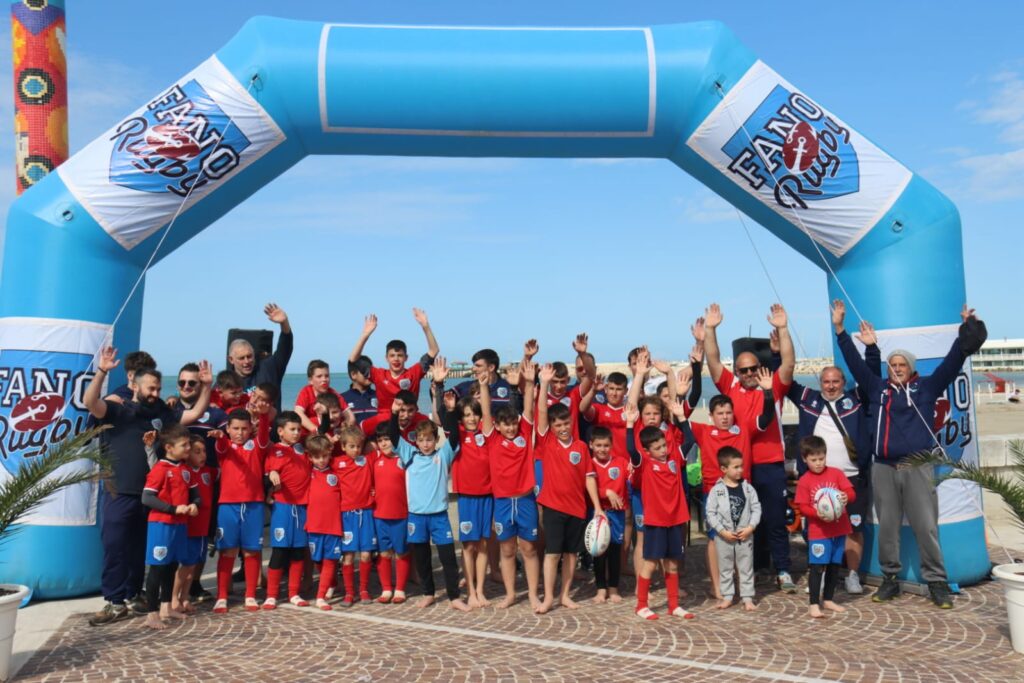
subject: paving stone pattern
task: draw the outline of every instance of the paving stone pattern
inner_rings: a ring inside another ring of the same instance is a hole
[[[758,584],[759,611],[748,615],[737,606],[721,612],[707,596],[708,586],[699,545],[689,555],[683,583],[690,594],[684,603],[698,618],[689,622],[665,617],[664,590],[652,593],[652,607],[663,616],[658,622],[644,623],[633,615],[632,579],[623,579],[627,599],[619,605],[592,603],[593,583],[581,583],[578,592],[583,607],[575,612],[561,607],[544,616],[534,616],[525,599],[525,587],[520,578],[521,602],[507,610],[488,608],[466,615],[450,610],[444,600],[426,611],[415,608],[415,598],[404,605],[361,604],[327,613],[308,608],[283,607],[268,613],[246,613],[234,598],[229,615],[213,615],[205,604],[197,616],[158,634],[144,628],[139,618],[100,628],[89,627],[85,615],[70,617],[22,669],[18,681],[166,680],[181,681],[518,681],[590,681],[636,683],[650,681],[848,681],[936,683],[954,681],[1021,683],[1024,679],[1024,658],[1010,648],[1001,586],[988,582],[971,588],[957,598],[954,611],[939,611],[922,597],[905,595],[891,605],[872,604],[869,587],[863,596],[847,596],[840,587],[837,600],[849,611],[813,622],[806,615],[807,594],[784,595],[769,584]],[[497,598],[502,589],[489,583],[488,594]],[[795,544],[794,558],[804,550]]]

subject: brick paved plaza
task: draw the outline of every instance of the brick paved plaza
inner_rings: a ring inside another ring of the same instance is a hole
[[[85,615],[71,616],[19,672],[19,681],[157,680],[192,681],[506,681],[523,680],[639,682],[652,681],[973,681],[1024,682],[1024,656],[1014,654],[1009,645],[1001,587],[991,582],[973,587],[957,598],[955,611],[939,611],[922,597],[903,595],[895,604],[879,605],[870,602],[870,590],[862,596],[847,596],[840,588],[838,599],[849,611],[814,623],[806,616],[806,594],[786,595],[759,583],[759,611],[750,615],[734,607],[722,613],[707,596],[701,546],[693,547],[683,581],[690,594],[684,605],[698,614],[696,621],[662,620],[644,624],[632,614],[632,579],[627,579],[624,604],[593,604],[593,583],[580,584],[581,610],[559,608],[542,618],[532,614],[525,599],[509,610],[489,608],[463,616],[443,604],[419,611],[412,602],[401,605],[360,604],[328,613],[285,606],[272,613],[245,613],[236,600],[227,616],[213,616],[205,604],[197,616],[160,634],[146,630],[140,617],[103,628],[88,627]],[[652,607],[664,614],[664,590],[653,594]],[[489,593],[497,596],[500,587],[491,583]]]

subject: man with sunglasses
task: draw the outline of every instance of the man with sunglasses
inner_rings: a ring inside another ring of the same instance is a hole
[[[723,320],[719,304],[712,304],[706,309],[704,319],[695,325],[695,337],[702,332],[706,359],[711,377],[719,391],[732,399],[738,425],[751,433],[752,455],[751,480],[762,506],[762,520],[754,534],[754,570],[768,570],[773,564],[780,589],[791,594],[797,590],[790,573],[789,540],[786,524],[787,492],[787,477],[784,464],[784,447],[781,425],[782,403],[792,382],[795,365],[795,351],[788,329],[788,316],[780,304],[773,304],[768,319],[779,339],[781,366],[773,373],[772,386],[776,416],[763,430],[756,424],[763,407],[763,395],[758,385],[759,358],[752,352],[741,352],[734,361],[735,374],[722,365],[716,330]]]

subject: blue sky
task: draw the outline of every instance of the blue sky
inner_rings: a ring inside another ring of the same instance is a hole
[[[713,299],[723,304],[726,338],[764,331],[771,290],[734,210],[667,161],[313,157],[304,161],[154,267],[147,278],[142,343],[168,369],[199,356],[220,360],[227,326],[263,326],[262,303],[274,299],[290,313],[297,337],[292,371],[301,371],[312,356],[340,364],[358,334],[364,313],[376,311],[382,323],[367,351],[379,358],[387,338],[402,337],[417,354],[424,344],[409,310],[413,305],[427,309],[445,354],[463,360],[484,345],[512,359],[527,336],[537,336],[545,358],[569,358],[572,335],[586,329],[599,360],[619,360],[631,346],[647,342],[657,356],[682,357],[689,345],[688,324]],[[968,299],[987,320],[992,337],[1024,337],[1024,325],[1016,298],[1024,198],[1024,56],[1019,48],[1024,6],[1008,2],[986,4],[985,12],[967,12],[961,3],[890,2],[766,4],[682,2],[490,2],[286,3],[261,1],[152,3],[68,0],[71,150],[75,151],[221,47],[250,15],[262,14],[314,20],[393,23],[504,25],[643,25],[721,19],[765,62],[955,200],[963,217]],[[830,351],[824,278],[819,269],[750,221],[752,238],[768,264],[807,356]],[[10,86],[0,96],[0,208],[4,217],[14,192]],[[2,50],[0,68],[10,78],[10,54]]]

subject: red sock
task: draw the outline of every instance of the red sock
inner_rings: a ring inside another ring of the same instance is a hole
[[[267,576],[266,597],[268,599],[277,599],[279,592],[279,588],[283,573],[283,569],[269,567]]]
[[[410,571],[411,559],[407,553],[406,555],[397,557],[396,566],[396,578],[395,589],[404,593]]]
[[[650,578],[638,577],[636,586],[637,602],[637,611],[642,609],[648,607],[648,598],[650,583],[651,582]]]
[[[305,563],[304,559],[299,559],[290,561],[288,581],[289,598],[298,595],[300,591],[300,587]]]
[[[670,572],[665,572],[665,580],[668,603],[668,610],[671,614],[679,605],[679,580],[678,573]]]
[[[369,583],[372,565],[371,561],[363,561],[361,560],[359,564],[359,585],[361,594],[368,593]]]
[[[334,578],[337,568],[337,560],[333,560],[325,559],[322,563],[320,571],[320,578],[317,595],[317,599],[326,599],[327,589],[331,588],[334,582]]]
[[[260,554],[257,553],[244,556],[245,592],[245,597],[255,599],[257,586],[259,580],[262,561]]]
[[[355,595],[354,578],[355,566],[353,562],[349,564],[343,564],[342,569],[342,574],[346,595],[351,597]]]
[[[236,557],[230,556],[220,555],[218,559],[217,568],[217,600],[227,600],[232,580],[232,574]]]
[[[382,555],[378,558],[377,569],[381,586],[383,592],[392,592],[391,572],[392,568],[392,558]]]

